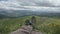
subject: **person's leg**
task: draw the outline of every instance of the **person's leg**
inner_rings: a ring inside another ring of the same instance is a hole
[[[34,31],[35,29],[35,25],[32,25],[33,29]]]

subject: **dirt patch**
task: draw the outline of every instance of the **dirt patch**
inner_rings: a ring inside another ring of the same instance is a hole
[[[21,28],[13,32],[9,33],[10,34],[42,34],[42,33],[36,30],[32,30],[34,29],[30,26],[22,26]]]

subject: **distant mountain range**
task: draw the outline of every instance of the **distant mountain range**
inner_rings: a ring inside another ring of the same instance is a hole
[[[57,16],[60,17],[60,13],[58,11],[57,13],[53,12],[54,13],[50,12],[40,11],[35,11],[23,10],[12,10],[0,9],[0,18],[1,18],[5,17],[3,18],[11,17],[16,17],[27,16],[32,15],[45,16],[51,16],[49,17],[53,16]]]
[[[33,11],[23,10],[10,10],[0,9],[0,17],[17,17],[26,16],[34,14],[34,12]]]

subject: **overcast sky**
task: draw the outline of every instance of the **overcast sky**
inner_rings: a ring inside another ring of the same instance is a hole
[[[0,0],[0,9],[3,8],[3,9],[7,9],[12,10],[10,9],[17,10],[26,10],[39,11],[43,10],[46,11],[52,11],[59,12],[60,10],[60,0]]]

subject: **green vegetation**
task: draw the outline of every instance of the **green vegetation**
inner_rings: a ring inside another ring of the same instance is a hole
[[[37,19],[36,28],[41,31],[46,33],[47,34],[60,34],[60,19],[56,18],[44,17],[38,17]]]
[[[0,34],[7,34],[12,31],[14,31],[22,26],[22,23],[23,25],[25,20],[31,18],[29,17],[21,17],[19,18],[14,18],[16,19],[12,18],[14,19],[10,18],[0,19]]]
[[[36,16],[36,21],[37,19],[36,25],[36,29],[40,31],[45,32],[47,34],[60,34],[60,19],[56,18],[44,17]],[[27,17],[14,18],[16,19],[12,18],[14,19],[8,18],[4,19],[0,19],[0,34],[7,34],[12,31],[14,31],[21,27],[24,23],[24,22],[26,19],[30,19],[32,17],[30,16],[26,16]]]

